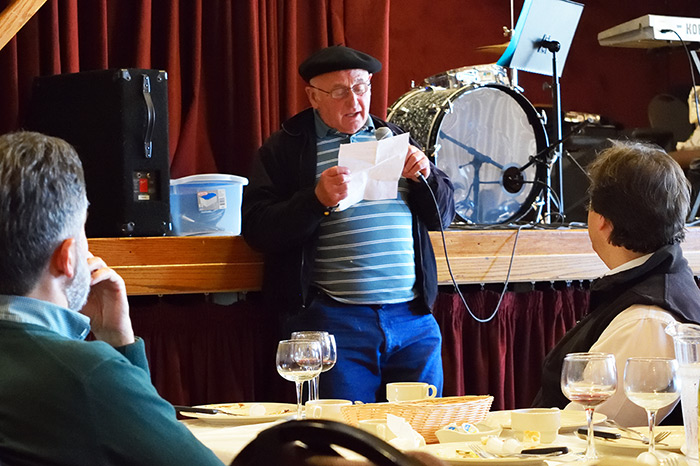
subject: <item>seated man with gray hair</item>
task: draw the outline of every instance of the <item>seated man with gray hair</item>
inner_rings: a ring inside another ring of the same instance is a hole
[[[82,165],[73,147],[61,139],[30,132],[19,132],[0,136],[0,375],[0,465],[101,465],[118,464],[141,465],[222,465],[213,452],[200,443],[176,417],[173,407],[158,395],[150,380],[143,341],[133,335],[124,280],[100,259],[90,254],[84,228],[88,205]],[[84,341],[91,331],[97,341]]]

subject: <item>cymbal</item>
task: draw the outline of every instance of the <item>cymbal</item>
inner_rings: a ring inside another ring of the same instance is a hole
[[[476,50],[484,52],[495,53],[501,54],[505,51],[509,44],[509,42],[505,42],[507,43],[500,44],[488,45],[477,47],[477,49]]]

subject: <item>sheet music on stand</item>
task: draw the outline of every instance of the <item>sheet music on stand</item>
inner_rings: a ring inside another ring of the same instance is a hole
[[[557,76],[561,76],[569,51],[584,5],[570,0],[525,0],[514,31],[509,44],[497,64],[502,66],[539,74],[553,76],[552,58],[547,49],[540,45],[543,40],[559,42],[561,48],[557,52]]]

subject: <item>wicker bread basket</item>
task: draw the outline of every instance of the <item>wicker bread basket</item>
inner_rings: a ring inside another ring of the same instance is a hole
[[[444,426],[453,422],[458,423],[466,422],[474,424],[483,420],[488,413],[493,400],[493,396],[464,396],[437,398],[415,401],[360,404],[342,407],[342,414],[346,422],[357,427],[360,420],[371,419],[383,419],[389,413],[403,418],[419,433],[425,438],[426,443],[434,443],[438,442],[435,432]]]

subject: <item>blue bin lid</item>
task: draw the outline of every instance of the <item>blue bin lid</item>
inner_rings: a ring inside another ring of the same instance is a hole
[[[249,183],[247,178],[228,174],[197,174],[170,180],[170,184],[171,186],[190,183],[203,183],[220,182],[237,183],[245,186]]]

